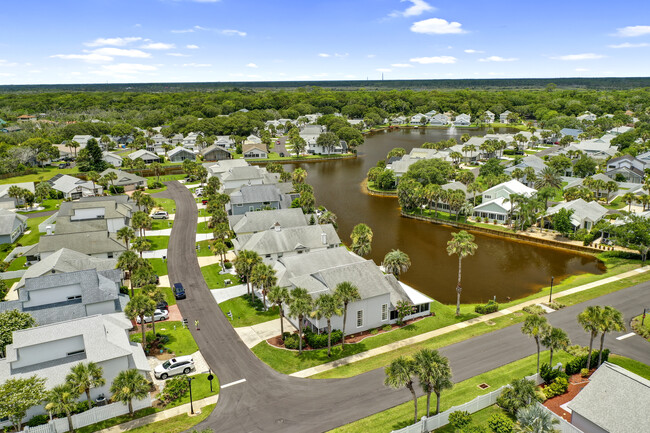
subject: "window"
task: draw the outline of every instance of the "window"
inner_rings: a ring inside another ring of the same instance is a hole
[[[252,212],[254,211],[254,206],[249,206],[249,211]]]
[[[381,320],[385,322],[388,318],[388,304],[382,304],[381,316]]]
[[[113,258],[114,255],[113,252],[108,252],[107,254],[107,258]]]
[[[357,327],[362,327],[363,325],[363,310],[358,310],[357,313]]]

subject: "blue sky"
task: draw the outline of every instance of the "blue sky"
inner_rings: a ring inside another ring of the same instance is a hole
[[[627,0],[618,4],[601,0],[494,1],[364,0],[34,0],[27,2],[5,2],[0,11],[0,84],[140,82],[249,81],[380,79],[383,72],[385,79],[647,76],[650,68],[650,1]]]

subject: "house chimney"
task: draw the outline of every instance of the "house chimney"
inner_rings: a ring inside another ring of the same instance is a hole
[[[277,232],[280,232],[281,230],[281,226],[279,222],[276,222],[274,226],[274,230]]]
[[[51,225],[47,225],[46,228],[46,235],[50,235],[54,234],[52,232],[52,227]]]
[[[321,240],[323,245],[327,245],[327,234],[323,232],[322,234],[321,232]]]

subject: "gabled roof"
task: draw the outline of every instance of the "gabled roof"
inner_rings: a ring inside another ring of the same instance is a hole
[[[303,249],[325,248],[330,245],[339,245],[341,241],[333,226],[330,223],[325,225],[313,225],[285,228],[280,228],[258,232],[254,234],[238,236],[234,242],[236,250],[241,250],[243,249],[255,251],[261,255],[291,252]]]
[[[535,189],[528,187],[517,180],[513,179],[506,182],[497,185],[483,192],[483,194],[490,193],[504,189],[508,191],[510,195],[511,194],[523,194],[527,196],[530,196],[537,192]]]
[[[364,259],[357,255],[350,252],[344,248],[332,248],[303,254],[287,256],[278,259],[274,266],[277,273],[278,281],[278,285],[282,287],[287,287],[291,285],[290,279],[300,276],[311,274],[321,270],[364,261]]]
[[[533,168],[537,174],[542,171],[547,167],[545,163],[542,159],[535,155],[528,155],[522,159],[520,163],[514,166],[508,167],[505,170],[506,173],[511,174],[514,170],[518,168],[523,170],[524,168],[529,167]]]
[[[15,186],[16,186],[22,189],[25,189],[33,193],[34,193],[35,187],[34,182],[24,182],[22,183],[4,184],[0,185],[0,197],[8,196],[7,195],[10,187]]]
[[[229,217],[230,225],[233,231],[237,234],[253,233],[271,229],[277,224],[284,228],[303,226],[307,226],[309,223],[307,217],[300,208],[294,208],[292,209],[283,209],[254,212],[247,212],[243,215],[233,216]]]
[[[26,224],[27,220],[26,216],[12,212],[8,210],[0,208],[0,235],[11,235],[15,229],[21,225]]]
[[[562,209],[573,210],[571,218],[572,221],[575,226],[579,226],[584,219],[595,223],[604,217],[608,211],[606,208],[594,201],[587,202],[581,198],[569,202],[560,203],[552,207],[547,210],[547,216],[554,215]]]
[[[266,153],[268,152],[266,145],[260,142],[260,143],[255,142],[253,143],[244,143],[242,147],[242,153],[245,154],[249,152],[257,150]]]
[[[157,161],[160,157],[154,153],[151,152],[144,149],[140,149],[128,155],[129,158],[133,160],[140,158],[148,160],[156,159]]]
[[[122,271],[118,269],[114,269],[105,271],[98,271],[93,269],[74,272],[50,274],[26,279],[24,287],[21,291],[21,296],[30,292],[40,290],[65,286],[78,285],[81,287],[81,300],[82,304],[91,304],[100,302],[116,300],[119,295],[119,284],[121,281]]]
[[[242,166],[238,167],[234,167],[232,168],[222,175],[222,180],[226,181],[247,180],[260,179],[264,178],[265,170],[259,167],[255,166]]]
[[[57,190],[61,191],[65,193],[70,193],[80,187],[88,190],[92,191],[93,187],[93,183],[90,181],[85,181],[75,177],[61,174],[57,174],[48,181],[52,187]],[[95,184],[95,188],[101,188],[101,185]]]
[[[643,162],[639,160],[633,156],[627,154],[619,157],[617,157],[610,159],[607,163],[608,165],[611,164],[621,161],[628,161],[632,162],[637,161],[641,163]]]
[[[113,182],[116,186],[120,186],[131,185],[140,183],[146,185],[147,181],[146,178],[124,171],[118,170],[114,168],[108,168],[100,174],[103,176],[110,172],[115,173],[119,178]]]
[[[269,185],[243,185],[240,190],[230,194],[231,202],[232,205],[249,203],[272,202],[278,202],[282,200],[282,194],[276,185],[269,184]]]
[[[168,152],[168,157],[171,157],[177,154],[182,153],[186,153],[192,155],[192,156],[196,155],[190,150],[181,146],[178,146]]]
[[[90,232],[85,232],[57,234],[41,236],[38,244],[24,254],[29,255],[34,255],[46,252],[53,252],[63,248],[71,249],[86,254],[112,253],[125,251],[126,247],[117,238],[115,234],[104,231],[92,231]]]
[[[111,152],[103,152],[103,158],[106,159],[114,159],[120,161],[124,160],[123,159],[122,156],[119,155]]]
[[[201,150],[200,154],[204,156],[215,151],[221,151],[230,154],[232,153],[218,144],[214,144],[212,145],[207,147]]]
[[[209,166],[208,169],[213,175],[225,173],[232,169],[236,167],[247,167],[251,165],[244,159],[231,159],[229,160],[223,160]],[[205,150],[210,148],[206,148]]]

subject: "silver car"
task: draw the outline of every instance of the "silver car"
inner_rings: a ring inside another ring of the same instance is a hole
[[[160,321],[167,320],[169,317],[169,311],[165,310],[156,309],[153,316],[144,316],[144,321],[145,323],[149,323],[153,321]],[[141,320],[139,316],[138,316],[136,320],[137,323],[140,324]]]
[[[195,368],[193,360],[191,356],[182,356],[170,359],[159,365],[154,368],[154,374],[156,378],[164,380],[171,376],[181,374],[188,374]]]
[[[158,211],[154,213],[151,216],[152,219],[168,219],[168,212],[164,211]]]

